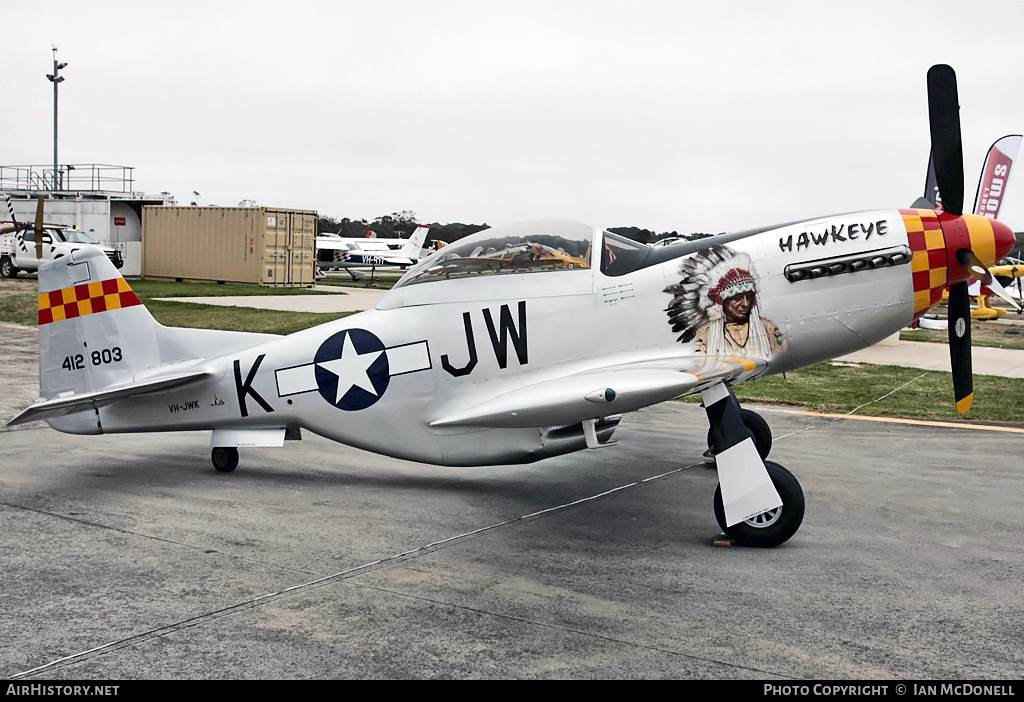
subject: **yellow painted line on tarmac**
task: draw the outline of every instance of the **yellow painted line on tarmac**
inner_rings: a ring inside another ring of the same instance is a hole
[[[958,423],[935,421],[855,415],[820,413],[814,412],[799,412],[804,415],[831,418],[838,418],[858,420],[940,427],[989,431],[1016,433],[1024,434],[1024,428],[1007,427],[987,425]]]

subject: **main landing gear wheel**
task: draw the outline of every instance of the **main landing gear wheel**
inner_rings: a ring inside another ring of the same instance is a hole
[[[757,413],[751,410],[744,408],[740,408],[740,414],[743,421],[744,425],[751,434],[753,438],[754,444],[762,460],[766,460],[772,447],[773,440],[771,430],[765,419]],[[709,447],[713,446],[712,436],[712,432],[709,428],[708,437],[708,443]]]
[[[214,447],[211,453],[211,460],[216,470],[220,472],[232,472],[237,467],[239,460],[239,454],[237,448],[233,447]]]
[[[739,545],[766,548],[770,548],[780,545],[793,536],[801,525],[805,510],[805,502],[803,492],[795,476],[782,466],[774,462],[766,461],[765,466],[771,479],[783,502],[782,506],[756,516],[727,528],[720,486],[715,490],[714,507],[715,516],[722,530]]]

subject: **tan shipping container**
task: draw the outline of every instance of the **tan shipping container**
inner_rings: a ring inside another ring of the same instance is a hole
[[[314,284],[317,211],[270,208],[147,206],[143,208],[142,237],[143,259],[142,277],[255,284],[280,287],[310,287]]]

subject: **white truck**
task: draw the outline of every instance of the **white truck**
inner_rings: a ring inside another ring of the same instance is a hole
[[[86,246],[96,246],[101,248],[117,269],[123,266],[123,258],[118,250],[103,246],[84,233],[73,229],[48,226],[42,229],[42,259],[37,258],[36,231],[32,228],[4,234],[0,243],[0,277],[13,278],[21,271],[32,273],[36,272],[41,264],[67,255]]]

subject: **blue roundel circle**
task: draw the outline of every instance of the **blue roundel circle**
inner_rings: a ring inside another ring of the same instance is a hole
[[[326,339],[319,347],[314,358],[314,374],[319,393],[327,402],[344,411],[354,411],[364,409],[376,403],[386,391],[390,378],[389,365],[385,346],[381,340],[369,331],[358,329],[349,329],[337,333]]]

